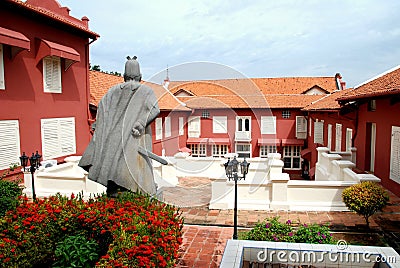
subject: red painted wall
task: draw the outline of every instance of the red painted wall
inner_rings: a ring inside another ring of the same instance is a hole
[[[390,104],[390,98],[376,99],[376,111],[368,111],[367,108],[368,107],[367,103],[361,104],[359,108],[359,118],[357,135],[355,141],[355,145],[357,148],[357,166],[361,169],[366,169],[366,145],[370,145],[370,139],[367,140],[367,128],[366,130],[367,123],[376,123],[376,138],[374,174],[382,180],[382,185],[400,197],[400,184],[397,183],[389,178],[390,167],[391,135],[392,126],[400,126],[400,103]]]
[[[259,157],[259,147],[257,143],[259,138],[295,139],[296,139],[296,117],[303,114],[298,110],[292,109],[290,118],[286,119],[282,117],[282,109],[272,109],[272,115],[276,116],[277,124],[276,122],[277,131],[277,135],[261,135],[260,129],[261,125],[261,116],[271,116],[271,110],[265,109],[208,109],[210,114],[209,118],[201,118],[201,138],[230,138],[229,152],[235,152],[235,147],[236,116],[252,116],[251,124],[252,138],[251,142],[252,152],[252,157]],[[227,116],[228,133],[213,133],[213,123],[212,116]],[[194,111],[191,116],[201,116],[203,111],[199,109]],[[207,154],[211,155],[211,148],[207,148]],[[157,144],[153,147],[157,148]],[[187,136],[186,132],[185,137]],[[187,125],[186,130],[187,132]]]
[[[19,119],[21,150],[29,153],[37,150],[42,151],[41,139],[40,118],[75,117],[77,155],[82,155],[90,139],[88,120],[89,87],[88,82],[88,50],[87,45],[89,41],[87,37],[81,37],[54,27],[52,22],[45,22],[12,12],[5,9],[0,9],[1,27],[20,32],[26,36],[31,42],[30,51],[22,51],[11,61],[7,49],[4,54],[4,66],[6,89],[0,91],[0,105],[1,109],[0,120]],[[73,64],[66,72],[62,63],[62,94],[43,93],[43,71],[42,62],[36,65],[37,38],[44,39],[74,48],[81,55],[80,62]]]

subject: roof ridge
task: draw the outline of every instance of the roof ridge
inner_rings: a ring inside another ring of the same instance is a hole
[[[354,90],[379,78],[384,76],[385,75],[390,73],[400,68],[400,65],[398,65],[390,69],[367,80],[354,87],[353,90]]]

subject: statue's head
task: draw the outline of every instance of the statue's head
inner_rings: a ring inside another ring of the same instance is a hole
[[[127,59],[127,63],[126,61],[125,66],[124,78],[125,82],[132,80],[140,82],[142,76],[140,72],[140,67],[136,56],[135,56],[131,59],[128,55]]]

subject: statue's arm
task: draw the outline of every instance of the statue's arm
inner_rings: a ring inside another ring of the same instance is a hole
[[[152,123],[159,114],[160,112],[158,105],[157,99],[155,95],[151,89],[147,87],[148,92],[144,105],[144,109],[142,112],[142,116],[138,117],[138,121],[134,123],[132,131],[132,134],[137,137],[143,134],[145,130],[146,127]]]

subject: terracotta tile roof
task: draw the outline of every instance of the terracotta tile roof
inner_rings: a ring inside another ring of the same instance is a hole
[[[336,91],[331,94],[325,96],[314,102],[302,109],[304,111],[310,111],[323,110],[327,111],[332,110],[332,111],[337,110],[339,110],[341,107],[337,99],[348,93],[348,92],[352,90],[352,88],[351,88],[343,90],[337,91]]]
[[[95,105],[93,106],[98,106],[98,103],[108,90],[108,89],[117,84],[124,82],[124,81],[123,77],[119,76],[112,75],[97,71],[92,71],[92,69],[89,73],[90,91],[90,104]]]
[[[321,95],[311,95],[289,94],[270,94],[265,96],[253,95],[215,95],[192,97],[182,97],[181,100],[187,104],[187,107],[195,109],[209,109],[232,108],[280,108],[302,108],[322,97]]]
[[[292,90],[288,91],[291,93],[270,93],[267,91],[262,91],[259,86],[255,83],[253,79],[229,79],[225,80],[182,82],[169,90],[173,93],[178,93],[183,90],[195,96],[191,97],[179,97],[179,99],[186,103],[188,107],[197,109],[210,108],[223,108],[225,107],[236,108],[302,108],[323,97],[325,95],[308,95],[296,93]],[[270,80],[267,78],[265,79],[257,79],[257,82]],[[274,90],[277,92],[283,92],[283,90]],[[303,93],[303,89],[297,91]]]
[[[334,92],[337,88],[335,77],[284,77],[282,78],[261,78],[239,79],[210,80],[194,81],[190,82],[186,81],[172,81],[169,86],[170,90],[174,93],[180,89],[188,90],[196,95],[209,95],[208,93],[211,89],[204,88],[212,84],[219,85],[228,89],[232,92],[245,92],[249,90],[253,91],[253,88],[259,90],[264,94],[302,94],[316,86],[324,90],[328,93]]]
[[[93,71],[91,70],[89,74],[90,88],[90,104],[98,107],[98,104],[101,99],[112,86],[125,82],[124,81],[123,77],[109,74],[97,71]],[[182,105],[176,98],[160,85],[149,82],[143,82],[152,88],[154,92],[157,97],[160,110],[191,111]]]
[[[342,96],[336,99],[339,101],[355,100],[357,99],[368,98],[387,95],[400,94],[400,66],[398,66],[376,77],[371,79],[356,87]]]
[[[49,1],[39,0],[30,0],[23,2],[20,0],[4,0],[11,4],[24,9],[35,14],[38,14],[48,18],[59,22],[80,30],[85,33],[90,37],[96,39],[100,35],[90,30],[89,29],[87,24],[88,20],[87,17],[84,17],[80,20],[69,15],[69,9],[66,7],[62,7],[54,0]],[[52,10],[41,5],[42,2],[47,2],[43,5],[53,6]]]

